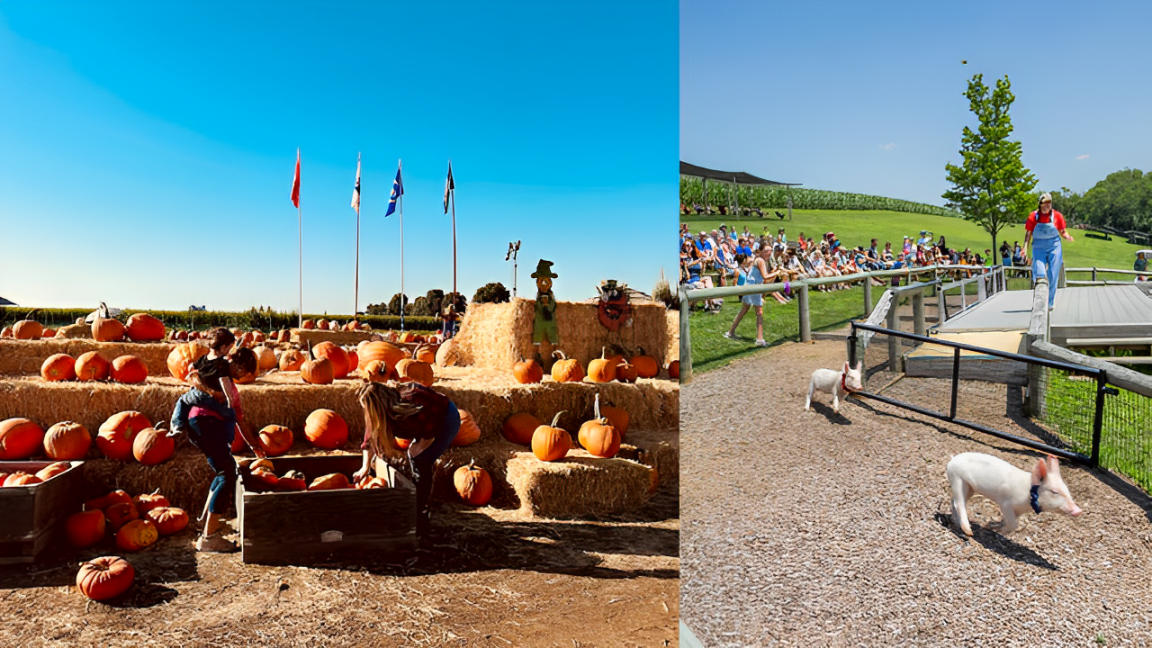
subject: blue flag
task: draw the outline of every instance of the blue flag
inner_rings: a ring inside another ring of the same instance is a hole
[[[401,176],[402,165],[398,165],[398,170],[394,182],[388,207],[385,217],[390,216],[396,209],[397,199],[403,195],[403,186]]]

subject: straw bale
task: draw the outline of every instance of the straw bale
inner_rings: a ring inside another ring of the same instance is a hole
[[[667,364],[675,360],[679,360],[680,342],[680,323],[679,312],[674,310],[668,310],[666,314],[667,335],[667,339],[663,364]]]
[[[570,452],[565,459],[554,462],[541,462],[530,453],[519,453],[507,463],[507,479],[515,490],[521,503],[521,512],[536,517],[566,519],[605,515],[634,510],[644,505],[650,497],[651,479],[651,468],[640,463],[618,458],[606,459],[596,458],[581,450]]]
[[[85,462],[85,476],[89,484],[91,497],[97,497],[114,489],[123,489],[133,496],[158,491],[167,498],[173,506],[183,508],[193,518],[198,517],[205,503],[211,482],[215,476],[202,453],[182,439],[181,446],[168,461],[152,466],[145,466],[133,461],[121,462],[105,458],[91,459]]]
[[[617,456],[619,458],[632,460],[649,466],[657,470],[660,487],[675,489],[679,488],[679,431],[658,431],[636,430],[630,428]]]
[[[110,416],[118,412],[132,410],[139,411],[155,423],[169,420],[175,402],[185,390],[171,378],[169,384],[150,378],[142,385],[127,385],[109,382],[48,382],[36,377],[11,378],[0,381],[0,420],[13,417],[26,417],[46,427],[61,421],[71,420],[81,424],[91,431],[95,431]]]
[[[337,331],[310,329],[291,329],[291,342],[306,346],[309,341],[313,346],[326,341],[341,346],[354,346],[360,342],[371,338],[372,333],[361,331]]]
[[[556,315],[560,341],[558,347],[569,357],[579,359],[584,366],[592,359],[599,357],[604,346],[618,344],[630,352],[641,346],[662,364],[667,362],[669,328],[667,310],[663,305],[650,302],[633,303],[633,324],[612,333],[599,323],[597,305],[571,302],[558,302]],[[519,356],[530,358],[536,351],[532,342],[535,301],[517,298],[501,304],[475,304],[470,307],[455,338],[459,346],[461,364],[493,369],[510,369]]]
[[[57,353],[65,353],[75,358],[84,353],[96,350],[110,360],[123,355],[132,355],[141,359],[147,367],[150,376],[165,376],[169,374],[167,367],[166,360],[174,345],[163,342],[140,343],[126,342],[96,342],[90,339],[72,339],[51,338],[42,340],[0,340],[0,375],[19,375],[38,374],[45,359]]]
[[[87,324],[72,324],[57,329],[55,338],[80,339],[86,338],[92,340],[91,327]]]

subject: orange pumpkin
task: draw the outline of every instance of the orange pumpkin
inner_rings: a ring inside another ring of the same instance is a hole
[[[91,547],[103,540],[106,532],[106,519],[102,510],[88,510],[69,516],[65,522],[65,529],[69,542],[72,547],[81,549]]]
[[[588,377],[592,382],[605,383],[615,380],[617,360],[615,358],[609,359],[606,354],[606,348],[602,348],[602,354],[601,358],[592,360],[588,366]]]
[[[656,359],[644,353],[644,349],[638,346],[638,355],[634,355],[631,359],[631,364],[635,366],[638,377],[643,378],[655,378],[659,373],[659,365]]]
[[[356,350],[346,349],[347,358],[348,372],[350,374],[358,370],[359,362]]]
[[[23,471],[18,471],[8,475],[3,482],[3,487],[29,486],[41,483],[42,479],[35,475],[29,474]]]
[[[97,351],[90,351],[79,356],[76,361],[75,366],[75,372],[78,379],[82,381],[97,381],[104,380],[108,378],[110,366],[108,361]]]
[[[559,419],[564,412],[562,411],[556,414],[551,425],[542,425],[536,428],[532,437],[531,444],[533,453],[539,460],[547,462],[555,461],[564,458],[572,446],[572,440],[570,434],[564,429],[557,427]]]
[[[375,489],[384,489],[388,488],[388,483],[383,477],[372,477],[357,484],[355,487],[362,490]]]
[[[604,458],[614,457],[620,449],[620,436],[616,429],[610,425],[606,419],[601,418],[589,422],[582,428],[581,443],[588,452],[594,456]]]
[[[43,444],[45,433],[40,426],[26,418],[10,418],[0,422],[0,460],[21,460],[29,458],[39,451]]]
[[[348,441],[348,426],[342,417],[334,411],[326,409],[320,409],[312,412],[307,418],[305,424],[305,436],[314,446],[324,449],[335,449],[341,447]]]
[[[367,364],[375,360],[385,361],[389,368],[393,368],[403,359],[407,358],[407,353],[400,347],[389,342],[381,341],[371,341],[358,348],[358,359],[360,368],[366,368]]]
[[[325,341],[318,344],[312,349],[313,356],[317,358],[326,358],[332,365],[333,378],[343,378],[347,375],[349,370],[347,353],[344,349],[330,342]]]
[[[164,496],[158,493],[137,495],[133,500],[133,503],[141,517],[153,509],[170,506],[169,500]]]
[[[38,471],[35,476],[42,481],[47,481],[53,477],[67,471],[72,467],[70,462],[55,462]]]
[[[315,479],[308,487],[309,491],[342,489],[350,488],[348,477],[341,473],[333,473]]]
[[[277,490],[284,491],[301,491],[307,489],[307,482],[305,476],[302,472],[294,470],[290,470],[279,478],[277,485]]]
[[[507,418],[502,425],[502,434],[510,442],[522,445],[530,445],[536,428],[543,424],[541,421],[532,415],[527,413],[517,413]]]
[[[122,340],[125,335],[125,327],[121,322],[113,318],[107,317],[99,312],[94,319],[91,326],[92,337],[95,341],[102,342],[117,342]]]
[[[388,366],[387,362],[383,360],[375,360],[368,363],[364,368],[364,370],[367,380],[371,382],[385,382],[391,378],[392,373]]]
[[[304,319],[301,325],[301,328],[307,330],[312,330],[316,328],[316,325],[314,321],[310,319]]]
[[[558,350],[553,352],[553,357],[559,357],[560,359],[554,362],[552,367],[551,374],[554,381],[559,382],[579,382],[583,380],[585,376],[584,370],[578,359],[568,359],[562,351]]]
[[[118,531],[126,524],[131,521],[139,519],[139,514],[133,503],[129,502],[121,502],[109,505],[104,511],[107,521],[108,527],[114,532]]]
[[[626,383],[635,383],[639,376],[636,367],[627,360],[622,360],[616,367],[616,379],[621,382]]]
[[[208,354],[209,350],[205,345],[193,343],[178,344],[170,353],[167,359],[167,366],[172,376],[182,381],[186,380],[192,365],[197,359]]]
[[[28,340],[35,340],[42,339],[43,335],[43,328],[41,324],[33,320],[21,320],[16,323],[13,328],[13,336],[15,339]]]
[[[668,371],[670,379],[679,379],[680,373],[680,366],[679,359],[671,362],[668,366]]]
[[[605,418],[617,431],[623,439],[629,426],[630,418],[628,413],[624,409],[608,405],[606,405],[600,408],[600,413],[595,418]]]
[[[543,371],[539,364],[533,359],[524,360],[522,357],[513,367],[513,374],[518,383],[523,384],[531,384],[541,382],[543,377]]]
[[[416,351],[413,352],[413,357],[400,360],[396,365],[396,371],[398,378],[401,382],[414,382],[429,387],[433,385],[435,378],[433,369],[431,364],[415,359],[416,353],[420,347],[418,346]]]
[[[141,550],[155,543],[159,538],[159,531],[155,522],[149,519],[137,519],[127,523],[118,530],[116,536],[116,546],[123,551],[133,552]]]
[[[100,427],[96,439],[97,448],[108,458],[124,462],[133,456],[133,442],[140,431],[152,427],[151,422],[142,413],[135,411],[128,411],[115,414],[104,422]]]
[[[125,331],[129,339],[136,342],[155,341],[163,340],[165,336],[165,326],[160,320],[147,313],[136,313],[128,318]]]
[[[92,600],[101,601],[112,599],[126,592],[132,585],[134,581],[134,570],[131,564],[121,558],[113,556],[106,556],[97,558],[82,564],[76,578],[77,587],[86,597]]]
[[[189,516],[184,510],[176,507],[165,506],[153,508],[147,511],[146,515],[147,519],[153,523],[160,535],[165,536],[173,535],[181,531],[186,528],[189,522]]]
[[[140,463],[147,466],[156,465],[168,460],[174,452],[175,446],[174,440],[168,436],[165,430],[152,428],[148,428],[139,432],[133,441],[133,454]]]
[[[111,377],[114,381],[126,384],[137,384],[145,382],[148,375],[147,367],[142,360],[135,356],[129,355],[117,357],[111,364]]]
[[[302,365],[300,370],[303,381],[310,384],[331,384],[334,379],[334,368],[332,362],[326,358],[316,358],[313,354],[313,359],[306,360]]]
[[[490,476],[483,468],[476,467],[474,463],[467,466],[462,466],[454,472],[454,484],[457,492],[463,501],[472,506],[484,506],[490,502],[492,494],[492,482]]]
[[[478,441],[481,435],[481,431],[471,415],[465,410],[459,409],[461,421],[460,428],[455,438],[451,443],[451,447],[467,446]]]
[[[56,381],[71,380],[76,378],[75,366],[76,361],[71,355],[60,353],[48,357],[41,366],[41,376],[47,381]]]
[[[134,505],[133,497],[125,491],[119,489],[109,493],[99,500],[100,503],[99,508],[106,510],[113,505],[121,503],[126,503]],[[93,502],[98,501],[93,499]]]
[[[325,319],[322,318],[316,322],[316,328],[320,330],[329,330],[329,322]]]
[[[279,489],[278,488],[279,477],[270,470],[265,468],[251,468],[250,475],[253,481],[254,489],[258,492],[265,492]]]
[[[278,359],[273,349],[267,346],[262,345],[258,345],[252,348],[257,358],[257,373],[263,373],[271,370],[277,368],[278,364]]]
[[[42,338],[45,339],[54,338],[57,331],[51,328],[45,328],[42,334]]]
[[[307,359],[304,353],[296,349],[289,349],[281,353],[279,360],[279,368],[280,372],[298,371]]]
[[[276,425],[269,425],[261,429],[258,434],[260,444],[266,454],[272,456],[278,456],[283,454],[291,448],[294,442],[294,436],[291,430],[287,427]]]
[[[65,421],[51,426],[46,432],[44,438],[44,445],[45,451],[49,458],[59,461],[66,461],[83,459],[88,452],[92,444],[92,437],[85,427],[75,422]]]

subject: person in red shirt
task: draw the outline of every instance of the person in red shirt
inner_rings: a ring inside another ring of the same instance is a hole
[[[1059,274],[1063,263],[1061,238],[1071,242],[1075,240],[1066,230],[1066,223],[1061,213],[1052,209],[1052,200],[1050,194],[1044,193],[1040,198],[1037,211],[1031,213],[1026,221],[1025,252],[1026,256],[1030,242],[1032,246],[1032,271],[1034,283],[1040,277],[1047,277],[1049,289],[1049,310],[1053,309]]]

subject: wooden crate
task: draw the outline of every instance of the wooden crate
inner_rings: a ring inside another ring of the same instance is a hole
[[[79,511],[85,499],[86,487],[82,461],[72,461],[70,469],[39,484],[0,488],[0,564],[30,563],[35,561],[64,534],[64,518]],[[0,461],[0,472],[23,471],[32,475],[55,461]]]
[[[328,560],[386,561],[395,558],[416,547],[416,489],[407,477],[382,462],[376,462],[377,474],[385,474],[393,488],[361,490],[352,489],[261,493],[252,491],[252,482],[247,466],[252,460],[240,460],[236,499],[243,563],[306,565]],[[273,458],[276,474],[298,469],[310,480],[331,473],[340,472],[350,476],[361,466],[361,455]]]

